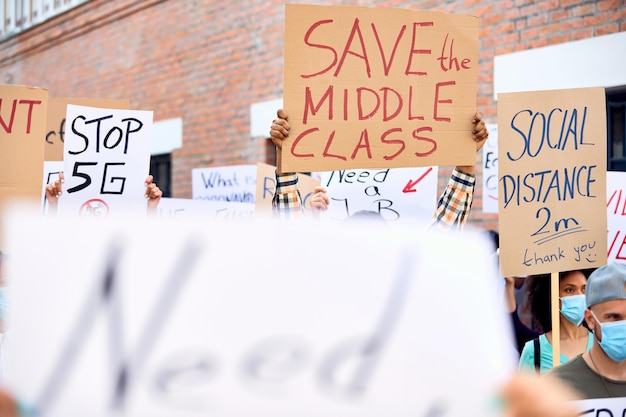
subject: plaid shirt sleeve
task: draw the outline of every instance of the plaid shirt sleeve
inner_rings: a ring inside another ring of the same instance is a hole
[[[280,174],[276,172],[276,186],[272,202],[274,217],[281,219],[299,219],[303,217],[303,208],[302,201],[298,187],[298,177],[297,173],[290,173]]]
[[[435,214],[432,220],[432,227],[446,227],[451,229],[462,228],[466,223],[473,200],[473,194],[476,180],[474,175],[465,173],[460,171],[455,168],[445,189],[439,200]]]

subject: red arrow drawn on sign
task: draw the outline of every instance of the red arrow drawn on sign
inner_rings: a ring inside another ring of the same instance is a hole
[[[413,188],[414,187],[426,176],[431,172],[433,168],[429,167],[417,180],[413,181],[410,178],[408,182],[405,186],[402,191],[405,193],[415,192],[418,191]]]

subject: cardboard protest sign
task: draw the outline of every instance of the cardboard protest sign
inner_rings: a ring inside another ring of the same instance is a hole
[[[606,118],[605,93],[603,88],[559,90],[503,94],[498,95],[498,147],[500,260],[504,276],[514,276],[554,272],[603,266],[606,262]]]
[[[498,135],[497,124],[486,124],[489,134],[488,139],[482,149],[483,162],[482,183],[482,208],[484,213],[498,213]]]
[[[271,165],[263,163],[257,163],[256,205],[256,212],[261,215],[268,215],[272,213],[272,200],[276,186],[275,167]],[[320,185],[320,180],[299,172],[298,177],[298,188],[300,192],[304,209],[310,211],[309,199],[314,193],[314,188]]]
[[[176,198],[161,198],[157,209],[157,213],[160,218],[169,219],[192,219],[217,220],[244,220],[253,218],[255,211],[255,205],[251,203],[244,203],[220,201],[212,201],[188,199]]]
[[[432,219],[437,203],[437,193],[438,167],[425,167],[421,168],[398,168],[379,170],[346,170],[326,172],[322,173],[322,185],[326,187],[330,202],[328,210],[321,213],[320,218],[342,221],[360,211],[373,211],[379,213],[382,218],[389,221],[406,220],[426,222]]]
[[[246,203],[255,203],[256,183],[256,172],[257,168],[256,164],[249,164],[245,165],[241,165],[201,168],[192,169],[192,198],[196,199],[212,201],[220,201]]]
[[[67,105],[67,130],[65,134],[64,159],[64,191],[58,202],[58,214],[85,217],[104,217],[115,214],[130,212],[145,213],[147,208],[145,197],[145,180],[148,175],[150,159],[150,144],[152,137],[152,112],[98,108],[72,105]]]
[[[78,98],[66,98],[50,97],[48,101],[47,122],[47,127],[45,137],[45,161],[63,161],[63,146],[65,138],[66,122],[66,112],[68,104],[92,107],[115,109],[128,109],[130,105],[130,99],[100,99]]]
[[[9,202],[19,199],[38,201],[41,194],[41,179],[43,174],[44,144],[40,139],[45,135],[48,94],[47,89],[35,87],[12,85],[0,85],[0,217]],[[0,240],[3,235],[3,230],[0,226]],[[0,241],[0,251],[4,243]]]
[[[579,417],[621,417],[626,415],[626,398],[599,398],[597,399],[590,399],[573,402],[580,412]]]
[[[626,172],[619,172],[609,171],[607,174],[607,214],[608,236],[608,262],[621,262],[626,263]]]
[[[290,133],[282,148],[282,168],[287,172],[300,172],[444,165],[475,165],[475,144],[471,137],[472,119],[475,112],[478,59],[478,17],[431,11],[381,8],[321,6],[286,4],[285,9],[284,106],[289,117]]]
[[[410,417],[444,413],[450,416],[496,416],[499,410],[493,405],[502,382],[515,367],[514,353],[507,344],[508,320],[502,312],[501,295],[495,288],[497,277],[478,234],[415,234],[383,227],[372,236],[372,229],[323,226],[319,223],[166,221],[146,217],[124,221],[76,222],[63,217],[54,222],[20,213],[11,219],[9,276],[13,278],[10,328],[13,355],[7,362],[6,385],[24,404],[47,416],[137,416],[172,417],[181,415],[303,417],[336,416],[380,417],[384,415]],[[475,317],[481,317],[481,338],[475,338]],[[294,245],[285,244],[285,236],[303,237]],[[455,262],[449,262],[450,248],[465,248],[455,253]],[[313,260],[323,263],[323,270],[309,266]],[[464,355],[458,355],[458,340],[463,340]],[[455,332],[440,331],[455,322]],[[47,314],[33,314],[33,305]],[[423,335],[438,334],[425,343]]]

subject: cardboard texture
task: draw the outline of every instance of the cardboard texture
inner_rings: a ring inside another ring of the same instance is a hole
[[[41,193],[41,184],[43,173],[44,149],[44,143],[41,139],[45,134],[48,90],[44,88],[13,85],[0,85],[0,216],[2,216],[8,203],[15,200],[31,200],[35,202],[39,201]],[[2,240],[4,236],[3,225],[0,223],[0,251],[4,246]]]
[[[288,4],[286,10],[284,64],[284,107],[288,114],[291,127],[290,135],[283,146],[281,161],[284,172],[304,172],[362,168],[379,168],[448,165],[473,165],[475,161],[475,145],[470,134],[476,103],[478,51],[478,18],[471,16],[455,15],[441,12],[380,8],[295,5]]]
[[[504,276],[512,276],[554,272],[603,266],[607,262],[606,157],[606,118],[605,93],[603,88],[574,89],[502,94],[498,96],[498,144],[500,261]]]
[[[255,212],[259,215],[264,216],[271,215],[272,211],[272,200],[276,186],[275,173],[276,168],[271,165],[259,162],[257,165],[257,178],[255,200],[256,198],[256,205]],[[306,174],[298,173],[298,186],[305,210],[310,210],[308,203],[309,198],[314,194],[314,188],[320,185],[320,181]]]
[[[130,99],[101,99],[79,98],[66,98],[50,97],[48,101],[47,122],[47,128],[45,136],[45,161],[63,161],[63,148],[66,126],[66,117],[67,105],[70,104],[91,107],[117,109],[130,109]]]

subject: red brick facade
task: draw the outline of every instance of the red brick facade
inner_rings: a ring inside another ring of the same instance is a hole
[[[265,138],[250,138],[250,104],[282,97],[284,2],[273,0],[208,1],[156,0],[93,0],[0,43],[0,83],[34,85],[48,88],[51,97],[131,98],[131,109],[154,110],[154,121],[181,117],[184,125],[184,146],[173,153],[173,197],[191,197],[191,168],[248,163],[263,160],[272,163]],[[425,9],[475,15],[481,18],[477,107],[485,113],[487,122],[495,123],[496,109],[493,97],[493,56],[522,50],[626,31],[626,8],[624,0],[587,1],[583,0],[496,0],[488,2],[476,0],[392,1],[357,1],[289,2]],[[490,228],[497,229],[496,216],[481,213],[481,188],[478,186],[471,221]],[[447,178],[450,169],[440,169],[440,183]]]

